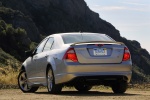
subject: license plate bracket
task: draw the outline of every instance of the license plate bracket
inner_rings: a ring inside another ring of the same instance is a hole
[[[94,48],[93,51],[94,56],[106,56],[107,54],[107,49],[105,48]]]

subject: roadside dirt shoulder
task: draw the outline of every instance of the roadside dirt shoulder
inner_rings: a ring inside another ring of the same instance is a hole
[[[62,93],[58,95],[56,95],[48,94],[46,89],[40,89],[35,93],[24,93],[22,92],[18,89],[2,89],[4,90],[0,90],[0,100],[49,100],[47,99],[52,100],[150,100],[150,91],[142,90],[127,90],[125,94],[115,94],[110,90],[109,89],[103,90],[96,90],[94,89],[88,92],[84,93],[79,93],[78,91],[67,89],[63,89]]]

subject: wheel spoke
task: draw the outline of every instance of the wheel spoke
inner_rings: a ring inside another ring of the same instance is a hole
[[[24,90],[28,90],[28,85],[26,84],[24,84]]]
[[[25,81],[24,80],[20,80],[20,85],[26,84],[25,83]]]
[[[24,79],[26,79],[25,73],[24,73],[20,76]]]

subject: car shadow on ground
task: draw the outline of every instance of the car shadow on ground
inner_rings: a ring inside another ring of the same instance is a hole
[[[92,91],[85,92],[71,91],[62,91],[61,93],[57,94],[50,94],[47,92],[37,92],[34,94],[42,94],[55,95],[68,96],[129,96],[140,95],[138,94],[131,94],[127,93],[121,94],[116,94],[112,92],[106,92]]]

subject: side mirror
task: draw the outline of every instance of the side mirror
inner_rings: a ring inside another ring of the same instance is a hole
[[[32,56],[32,54],[33,56],[32,51],[25,51],[25,55],[28,57]]]

